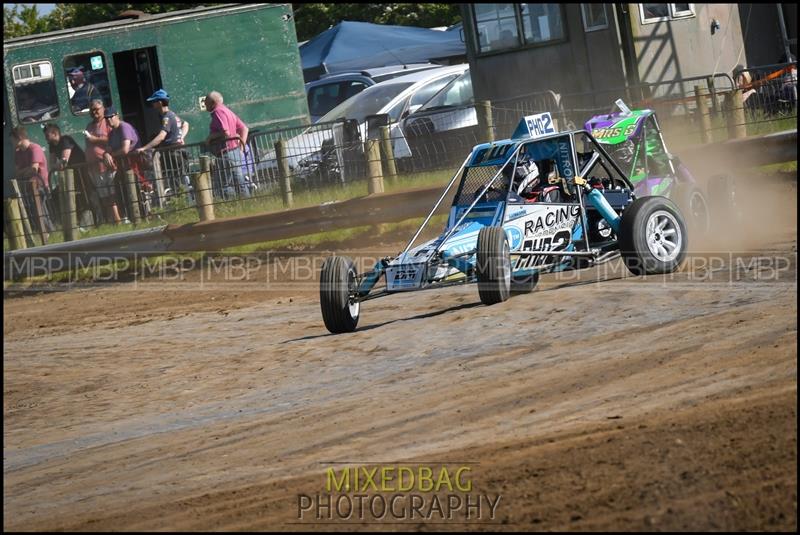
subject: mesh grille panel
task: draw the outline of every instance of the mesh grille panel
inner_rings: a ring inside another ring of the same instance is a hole
[[[471,204],[475,199],[477,195],[500,169],[500,166],[482,166],[466,168],[457,192],[454,203],[459,206]],[[493,188],[502,189],[502,191],[498,191],[491,188],[481,200],[481,202],[492,202],[505,200],[507,192],[501,176],[493,183]]]

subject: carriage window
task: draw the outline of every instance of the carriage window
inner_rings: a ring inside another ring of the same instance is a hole
[[[52,66],[49,61],[43,61],[13,66],[12,70],[15,100],[18,118],[21,123],[30,123],[49,120],[59,116],[58,100]]]
[[[105,56],[102,52],[96,51],[66,57],[63,64],[65,79],[70,100],[70,104],[73,114],[78,115],[88,114],[90,100],[101,99],[106,107],[112,105],[106,60]]]

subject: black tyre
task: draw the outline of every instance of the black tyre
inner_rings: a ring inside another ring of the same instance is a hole
[[[636,199],[623,213],[619,231],[619,243],[621,255],[628,270],[635,275],[643,275],[669,273],[676,270],[685,256],[688,243],[688,236],[682,214],[674,203],[665,197],[649,196]]]
[[[684,215],[687,226],[693,234],[702,235],[706,235],[710,233],[711,229],[711,223],[709,203],[707,198],[699,188],[691,184],[676,184],[674,191],[671,197]]]
[[[487,306],[507,300],[510,294],[511,278],[511,270],[510,251],[505,232],[501,227],[485,227],[480,230],[477,243],[477,261],[476,270],[480,299]]]
[[[354,265],[350,258],[335,256],[326,259],[322,267],[320,279],[320,302],[323,319],[326,327],[331,333],[338,333],[353,332],[357,325],[360,312],[360,303],[351,299],[357,289],[357,273]]]
[[[539,272],[534,273],[534,274],[523,277],[512,277],[510,289],[511,293],[528,293],[533,291],[538,284],[540,276]]]

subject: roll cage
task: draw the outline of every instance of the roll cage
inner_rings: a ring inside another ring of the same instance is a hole
[[[510,140],[476,146],[450,181],[435,205],[405,248],[402,254],[408,253],[457,180],[461,175],[461,182],[454,198],[451,212],[446,230],[437,247],[437,251],[459,227],[476,206],[494,204],[500,209],[499,217],[494,218],[502,222],[505,218],[505,207],[512,201],[513,187],[507,187],[506,191],[501,191],[502,199],[480,203],[499,178],[504,167],[514,160],[510,176],[514,176],[519,162],[520,152],[530,147],[564,138],[569,141],[569,152],[566,156],[569,160],[570,165],[566,167],[562,161],[558,172],[564,176],[564,169],[578,170],[578,163],[582,164],[579,171],[566,178],[568,187],[580,206],[585,226],[585,207],[580,189],[574,186],[574,175],[585,177],[599,164],[611,179],[613,184],[633,190],[634,186],[627,175],[596,139],[586,130],[577,130],[564,133],[553,134],[534,139]],[[463,193],[468,186],[467,177],[470,168],[497,166],[497,170],[465,209],[457,202],[464,197]],[[575,140],[576,136],[582,136],[584,144],[589,146],[589,151],[577,152]]]
[[[516,140],[507,140],[475,146],[448,183],[432,209],[402,252],[397,257],[381,259],[372,270],[358,276],[356,291],[352,298],[361,302],[391,293],[386,289],[370,294],[372,288],[386,271],[390,263],[399,259],[408,260],[408,265],[421,263],[407,256],[419,237],[458,181],[458,188],[451,206],[447,225],[443,233],[432,243],[433,247],[424,263],[426,274],[433,268],[452,267],[464,273],[470,281],[471,265],[468,259],[476,254],[475,248],[444,258],[441,247],[457,232],[468,217],[476,208],[493,210],[491,217],[483,222],[484,226],[502,226],[505,221],[507,205],[521,204],[512,197],[513,188],[505,186],[493,200],[480,202],[498,180],[505,166],[511,164],[513,177],[519,163],[520,153],[540,144],[561,140],[566,141],[561,146],[569,165],[558,167],[562,174],[566,168],[574,170],[567,182],[576,201],[567,204],[579,206],[582,229],[588,229],[586,205],[584,196],[580,187],[576,187],[574,181],[575,176],[585,177],[599,166],[605,171],[614,187],[626,188],[632,192],[633,185],[616,161],[612,159],[600,143],[586,130],[575,130],[541,137]],[[481,181],[480,186],[469,203],[460,203],[464,196],[463,192],[468,191],[475,185],[468,182],[468,174],[472,168],[496,168],[489,179]],[[591,249],[588,231],[583,231],[583,250],[574,250],[560,255],[597,257],[597,252]],[[446,286],[453,284],[463,284],[463,280],[455,282],[426,280],[420,289]],[[577,152],[576,137],[580,137],[588,151]],[[513,254],[537,254],[558,255],[552,252],[547,253],[529,252]]]

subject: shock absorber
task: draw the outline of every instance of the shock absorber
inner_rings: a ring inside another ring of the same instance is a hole
[[[588,182],[578,175],[573,179],[576,185],[584,189],[587,201],[599,212],[604,219],[611,227],[615,233],[619,232],[620,217],[614,209],[613,209],[599,189],[591,187]]]

